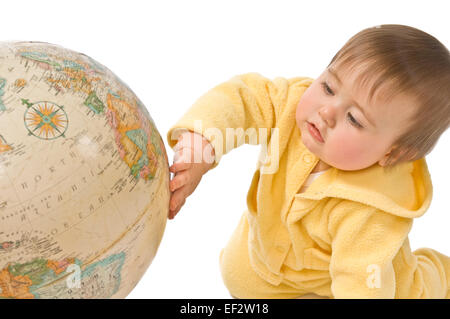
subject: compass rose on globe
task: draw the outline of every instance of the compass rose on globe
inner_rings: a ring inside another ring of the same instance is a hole
[[[52,102],[44,101],[34,103],[30,103],[28,99],[22,99],[22,104],[27,106],[27,109],[24,115],[24,122],[29,134],[44,140],[51,140],[60,137],[65,137],[63,133],[67,130],[68,124],[68,119],[63,107]]]

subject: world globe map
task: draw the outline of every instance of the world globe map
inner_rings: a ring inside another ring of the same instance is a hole
[[[164,233],[170,200],[168,160],[163,140],[146,108],[129,87],[108,69],[88,56],[53,44],[38,42],[0,42],[0,298],[124,298],[134,288],[153,260]]]

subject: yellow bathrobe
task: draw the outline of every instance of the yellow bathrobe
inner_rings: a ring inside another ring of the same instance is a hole
[[[295,298],[309,292],[332,298],[450,298],[450,258],[436,251],[424,248],[411,252],[408,237],[414,218],[422,216],[430,205],[432,194],[432,186],[425,159],[398,165],[389,171],[376,164],[363,170],[347,171],[330,168],[315,180],[303,194],[298,192],[319,159],[304,146],[295,119],[296,107],[302,95],[314,79],[301,77],[289,79],[281,78],[270,80],[256,73],[250,73],[235,77],[215,87],[199,98],[195,103],[167,133],[168,144],[174,148],[179,133],[186,129],[202,134],[210,141],[216,152],[215,168],[223,155],[244,143],[264,145],[247,197],[247,207],[226,248],[222,251],[220,262],[223,279],[231,294],[239,298]],[[227,133],[227,128],[240,128],[249,134],[243,136]]]

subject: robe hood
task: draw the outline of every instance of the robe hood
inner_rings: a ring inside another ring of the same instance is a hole
[[[432,197],[432,184],[425,157],[419,160],[399,164],[389,169],[381,166],[377,163],[372,166],[362,170],[354,171],[345,171],[332,167],[326,171],[314,181],[304,193],[296,194],[296,196],[304,198],[317,200],[327,197],[335,197],[355,201],[369,205],[394,215],[409,218],[414,218],[422,216],[426,211],[430,205]]]

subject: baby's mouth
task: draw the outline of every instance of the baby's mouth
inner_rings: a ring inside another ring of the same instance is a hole
[[[325,143],[324,142],[323,138],[319,130],[314,124],[307,122],[308,130],[311,136],[316,140],[321,143]]]

